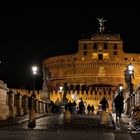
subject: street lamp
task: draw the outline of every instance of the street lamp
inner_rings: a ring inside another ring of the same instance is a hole
[[[123,87],[120,83],[119,88],[119,92],[122,93]]]
[[[131,112],[130,111],[130,107],[132,107],[132,100],[133,88],[132,77],[134,80],[134,69],[133,71],[134,67],[131,63],[127,65],[127,68],[125,72],[125,79],[127,83],[127,84],[129,87],[129,96],[127,100],[127,104],[128,102],[127,107],[127,113]]]
[[[134,79],[133,75],[134,77],[134,73],[133,68],[134,68],[132,64],[129,64],[127,67],[128,71],[129,79],[130,84],[129,82],[130,88],[130,96],[131,96],[133,91],[131,90],[133,89],[132,84],[133,86],[132,81],[132,76]]]
[[[63,86],[60,86],[59,88],[60,96],[61,99],[60,99],[62,103],[63,99],[63,95],[62,94],[63,90]]]
[[[35,128],[36,126],[36,104],[35,97],[36,99],[35,90],[35,77],[37,73],[38,67],[37,66],[33,66],[32,68],[33,76],[33,91],[30,98],[29,99],[29,120],[28,127],[31,128]]]
[[[59,89],[60,92],[64,91],[63,90],[63,86],[60,86]]]

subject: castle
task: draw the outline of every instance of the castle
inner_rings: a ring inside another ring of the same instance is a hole
[[[98,107],[101,99],[105,96],[108,101],[109,105],[109,110],[112,111],[112,104],[114,95],[116,92],[119,85],[120,84],[124,85],[123,86],[125,90],[127,87],[124,76],[124,71],[126,70],[126,66],[131,63],[134,67],[135,75],[135,79],[132,80],[134,87],[139,83],[140,79],[140,54],[132,53],[127,53],[123,51],[123,41],[120,36],[120,34],[115,34],[105,33],[100,26],[100,31],[97,33],[95,33],[88,38],[78,40],[78,51],[74,54],[64,55],[47,58],[43,61],[43,82],[44,80],[43,89],[49,89],[49,94],[51,101],[55,101],[58,97],[62,102],[64,94],[64,90],[60,91],[59,89],[62,85],[63,89],[66,85],[67,92],[66,90],[66,97],[70,100],[74,100],[78,103],[79,99],[82,98],[86,104],[94,105],[96,110]]]

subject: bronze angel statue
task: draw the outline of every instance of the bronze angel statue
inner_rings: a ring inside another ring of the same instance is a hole
[[[105,29],[104,22],[107,21],[102,18],[97,18],[100,26],[99,28],[99,32],[102,33],[103,33]]]

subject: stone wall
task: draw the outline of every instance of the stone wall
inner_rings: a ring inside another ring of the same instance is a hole
[[[5,120],[9,118],[13,118],[19,116],[21,116],[29,114],[29,97],[32,95],[27,91],[29,90],[12,89],[8,89],[6,84],[4,84],[1,80],[0,83],[0,121]],[[37,112],[35,113],[46,113],[46,102],[40,99],[40,97],[39,93],[41,93],[40,91],[36,91],[37,97],[35,100],[36,104],[35,104],[36,106],[35,107]]]
[[[9,116],[9,107],[7,103],[8,103],[7,100],[7,93],[8,89],[6,84],[4,83],[2,82],[4,81],[0,81],[0,120],[6,120]]]

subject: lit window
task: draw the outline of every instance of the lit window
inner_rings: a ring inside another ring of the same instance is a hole
[[[134,61],[134,58],[129,59],[132,61]]]
[[[97,60],[98,58],[98,54],[96,53],[92,53],[92,59]]]
[[[105,60],[109,60],[109,54],[108,53],[104,53],[103,56],[104,61]]]
[[[83,56],[82,58],[83,62],[85,59]]]

